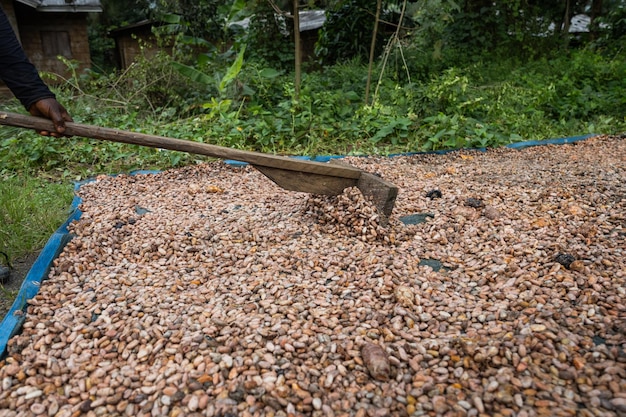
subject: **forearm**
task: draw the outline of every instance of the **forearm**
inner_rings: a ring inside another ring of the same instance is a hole
[[[4,11],[0,8],[0,78],[27,109],[39,100],[46,98],[54,98],[55,96],[41,79],[36,69],[26,56],[12,28]]]

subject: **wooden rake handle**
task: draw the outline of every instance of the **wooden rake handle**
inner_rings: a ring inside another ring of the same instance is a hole
[[[341,193],[343,189],[356,185],[362,171],[350,166],[339,166],[330,164],[250,151],[238,150],[204,143],[146,134],[71,122],[66,122],[66,134],[70,135],[164,149],[239,161],[248,163],[252,165],[282,187],[289,190],[321,194],[335,195]],[[55,131],[53,123],[48,119],[6,112],[0,112],[0,124],[38,130]]]
[[[66,122],[66,134],[74,136],[125,143],[156,148],[165,149],[245,162],[255,165],[322,174],[355,179],[360,177],[361,170],[353,167],[345,167],[334,166],[319,162],[298,160],[293,158],[257,152],[240,150],[204,143],[146,134],[71,122]],[[0,124],[33,129],[38,130],[55,131],[53,123],[48,119],[6,112],[0,112]]]

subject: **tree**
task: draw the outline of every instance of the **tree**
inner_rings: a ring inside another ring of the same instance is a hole
[[[485,0],[466,0],[458,12],[454,14],[454,22],[448,27],[446,39],[449,45],[453,45],[464,51],[469,55],[486,53],[491,54],[499,50],[508,54],[510,50],[520,51],[530,56],[550,51],[555,47],[563,46],[567,47],[571,38],[569,31],[572,16],[591,12],[594,19],[603,13],[601,0],[504,0],[496,2]]]
[[[300,92],[301,77],[302,55],[302,47],[300,39],[300,30],[299,7],[299,0],[293,0],[292,14],[294,21],[293,27],[294,39],[295,74],[294,85],[294,96],[295,100],[299,100]]]
[[[152,2],[149,0],[107,0],[102,2],[102,13],[92,15],[92,17],[96,18],[100,24],[110,29],[124,26],[131,23],[135,23],[150,17],[151,7]]]
[[[327,17],[326,22],[322,28],[316,49],[316,53],[323,64],[332,64],[338,61],[357,57],[367,59],[370,51],[371,39],[375,22],[377,0],[348,0],[338,4],[337,7],[327,10]],[[384,31],[391,32],[390,28],[383,24],[380,31],[377,30],[376,48],[375,55],[380,55],[384,42]],[[383,13],[382,20],[391,21],[387,13]]]
[[[597,32],[595,22],[598,17],[602,16],[602,8],[603,4],[602,0],[593,0],[592,2],[590,18],[591,20],[590,24],[591,36],[592,40],[595,40],[597,36]]]
[[[188,35],[195,38],[199,38],[207,40],[215,40],[220,39],[223,33],[223,21],[221,17],[230,7],[233,2],[226,2],[215,0],[205,0],[201,1],[193,0],[158,0],[154,5],[152,12],[153,17],[157,19],[167,14],[176,14],[180,16],[185,25]]]
[[[376,42],[378,27],[382,5],[382,0],[378,0],[377,3],[375,19],[374,28],[372,34],[372,38],[370,47],[370,51],[368,69],[366,86],[365,91],[365,104],[369,104],[369,98],[371,82],[374,60],[375,56]]]

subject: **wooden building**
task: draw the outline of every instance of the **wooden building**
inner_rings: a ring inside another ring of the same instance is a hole
[[[116,47],[117,63],[119,68],[124,69],[128,68],[132,63],[136,61],[137,57],[142,55],[148,58],[152,56],[161,50],[171,53],[173,42],[168,42],[165,47],[159,45],[153,31],[154,27],[162,26],[163,23],[151,20],[144,20],[111,31],[109,35],[114,39]]]
[[[69,75],[66,66],[56,57],[61,56],[78,62],[80,66],[79,70],[90,67],[91,61],[87,30],[87,13],[102,12],[100,0],[0,0],[1,5],[8,17],[28,57],[39,71],[59,74],[65,77]]]

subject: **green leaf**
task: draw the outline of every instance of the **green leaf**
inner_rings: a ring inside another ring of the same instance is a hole
[[[232,21],[236,18],[240,16],[246,9],[246,1],[244,0],[237,0],[233,2],[232,6],[228,15],[228,21]]]
[[[197,62],[199,66],[204,66],[211,62],[212,58],[207,54],[206,53],[202,53],[198,55]]]
[[[392,134],[398,128],[402,129],[406,129],[405,123],[403,123],[405,119],[397,119],[392,121],[388,124],[382,127],[370,140],[375,143],[377,143],[388,136]]]
[[[210,76],[192,67],[182,64],[178,62],[172,62],[173,67],[181,74],[187,77],[193,81],[207,85],[211,85],[213,82],[213,78]]]
[[[270,79],[276,78],[282,74],[283,73],[272,68],[265,68],[260,71],[259,70],[259,75],[262,77]]]
[[[162,21],[166,23],[173,24],[177,24],[181,23],[181,16],[176,14],[166,14],[161,17]]]
[[[253,96],[256,92],[255,90],[248,86],[249,85],[244,84],[242,88],[241,94],[247,96]]]
[[[226,73],[222,79],[220,83],[218,88],[220,92],[223,92],[227,85],[238,75],[241,70],[243,64],[243,60],[246,47],[247,46],[243,45],[236,59]]]
[[[352,101],[356,101],[360,100],[361,97],[355,92],[353,91],[349,91],[344,94],[344,96],[345,98]]]
[[[187,45],[202,46],[210,48],[214,45],[202,38],[184,35],[179,38],[182,43]]]

